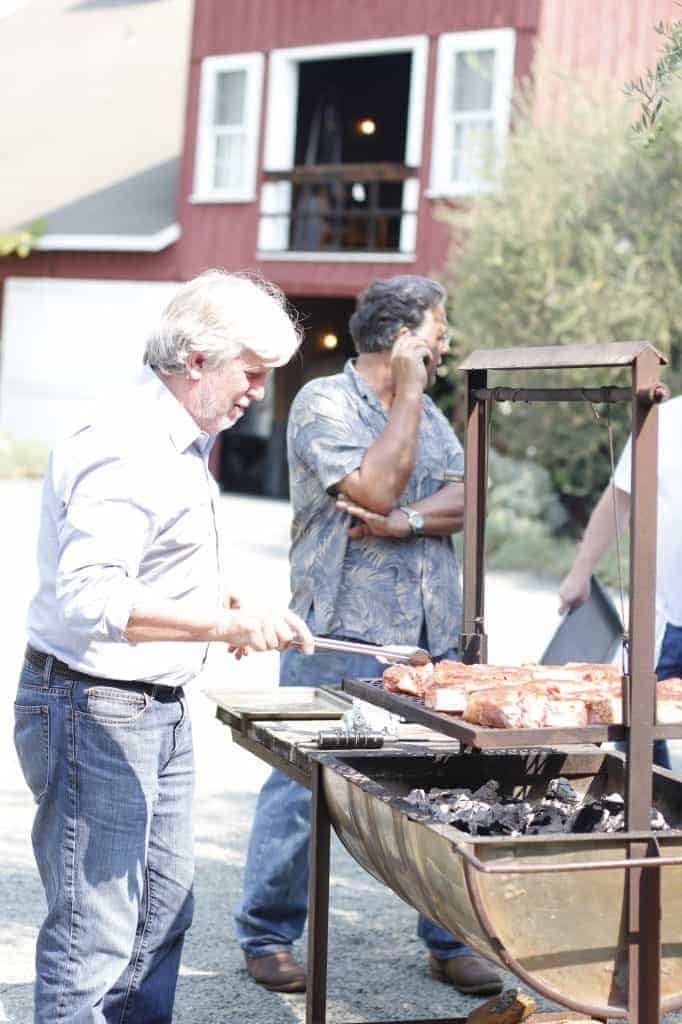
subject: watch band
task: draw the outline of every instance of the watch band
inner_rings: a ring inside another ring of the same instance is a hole
[[[407,517],[410,531],[412,535],[419,535],[420,531],[423,527],[424,523],[423,516],[415,510],[407,506],[399,506],[399,510]]]

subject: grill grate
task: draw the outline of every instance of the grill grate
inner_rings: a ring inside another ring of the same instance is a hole
[[[409,721],[423,725],[458,740],[461,744],[478,748],[497,748],[540,747],[567,744],[597,743],[624,739],[625,729],[621,726],[593,726],[569,728],[507,729],[483,727],[463,721],[461,717],[427,709],[421,697],[386,691],[380,679],[345,679],[341,685],[344,690],[354,696],[399,715]]]

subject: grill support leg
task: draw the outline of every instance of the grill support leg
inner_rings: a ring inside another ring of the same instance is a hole
[[[651,869],[633,868],[629,873],[629,966],[628,1019],[631,1024],[659,1024],[661,1017],[660,995],[661,969],[661,869]],[[632,844],[636,851],[635,856],[656,856],[656,849],[646,844]]]
[[[328,948],[330,837],[331,828],[322,783],[322,771],[319,762],[312,761],[309,899],[307,1002],[306,1011],[306,1024],[326,1024],[327,970]]]

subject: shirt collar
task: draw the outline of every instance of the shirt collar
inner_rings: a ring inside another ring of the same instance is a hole
[[[193,418],[154,371],[146,366],[145,371],[145,386],[149,387],[152,397],[156,404],[156,416],[158,420],[166,425],[171,440],[178,451],[182,453],[196,443],[200,451],[204,454],[204,449],[211,440],[199,427]]]
[[[349,359],[344,366],[344,373],[348,378],[359,395],[375,408],[385,414],[385,410],[378,396],[366,380],[357,370],[355,364],[355,359]]]
[[[344,373],[350,381],[352,385],[359,395],[368,402],[368,404],[386,416],[386,410],[378,396],[371,386],[357,370],[355,364],[355,359],[349,359],[344,366]],[[425,396],[423,393],[421,401],[422,407],[428,409],[428,405],[425,402]]]

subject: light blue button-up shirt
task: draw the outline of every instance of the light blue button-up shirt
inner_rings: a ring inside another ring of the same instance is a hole
[[[205,643],[157,642],[129,643],[123,635],[132,609],[138,600],[177,601],[179,610],[204,614],[220,605],[220,557],[215,508],[218,491],[207,465],[212,442],[152,370],[145,370],[142,384],[98,412],[94,418],[56,446],[50,457],[43,490],[38,552],[40,583],[27,615],[29,644],[66,662],[72,668],[99,677],[128,681],[137,680],[175,686],[184,684],[200,672],[208,650]]]
[[[329,490],[361,465],[367,450],[387,427],[387,413],[375,393],[349,360],[343,373],[310,381],[296,396],[290,414],[287,437],[293,513],[291,559],[292,608],[304,618],[314,604],[314,627],[318,633],[357,638],[376,643],[418,644],[425,624],[430,652],[436,656],[458,645],[461,622],[461,595],[458,563],[449,537],[423,536],[400,540],[370,536],[355,540],[348,537],[349,516],[337,508]],[[413,470],[399,504],[407,504],[428,498],[463,473],[463,450],[449,423],[430,398],[424,394]]]

